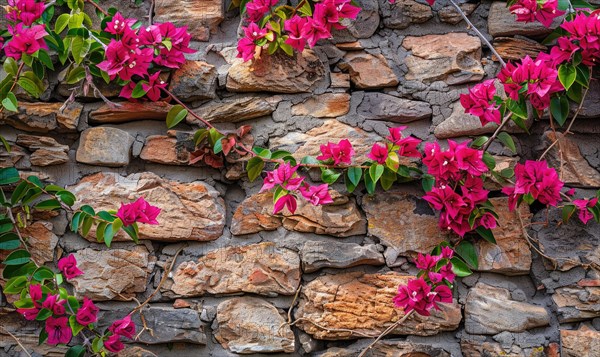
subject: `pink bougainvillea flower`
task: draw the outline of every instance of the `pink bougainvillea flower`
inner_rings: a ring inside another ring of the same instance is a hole
[[[293,191],[298,189],[303,182],[304,178],[297,175],[296,172],[299,166],[292,167],[289,163],[283,163],[274,170],[268,173],[263,182],[263,185],[261,189],[261,192],[271,189],[278,185],[289,191]]]
[[[429,308],[431,307],[429,294],[431,291],[431,287],[421,278],[418,279],[412,279],[408,281],[407,285],[400,285],[398,289],[398,293],[393,300],[395,306],[403,309],[405,313],[407,313],[413,310],[419,314],[425,316],[430,316]]]
[[[530,193],[534,199],[537,199],[540,203],[555,206],[560,200],[560,191],[564,184],[560,179],[555,169],[547,167],[547,162],[543,161],[535,161],[527,160],[524,165],[518,163],[515,167],[515,186],[514,193],[519,194],[526,194]]]
[[[56,318],[51,316],[46,320],[45,325],[45,330],[48,335],[47,343],[51,345],[63,344],[67,344],[71,340],[72,336],[72,331],[68,323],[68,317],[60,317]]]
[[[537,21],[541,23],[546,27],[550,27],[554,19],[554,18],[562,16],[565,12],[558,9],[558,0],[552,0],[538,1],[534,0],[519,0],[509,8],[510,12],[516,15],[517,21],[526,22],[530,22]]]
[[[136,75],[142,77],[146,77],[148,74],[148,69],[154,58],[152,48],[141,48],[143,49],[138,49],[130,53],[125,63],[122,68],[118,73],[119,78],[127,81],[132,79],[132,77]]]
[[[136,20],[131,18],[125,19],[119,11],[113,17],[109,23],[107,21],[105,31],[112,34],[117,35],[121,35],[134,24],[135,24]]]
[[[430,307],[434,308],[439,311],[440,309],[437,303],[452,303],[452,291],[448,286],[444,285],[440,285],[435,287],[433,292],[430,293]]]
[[[31,284],[29,287],[29,295],[34,305],[34,308],[17,308],[17,312],[23,315],[25,319],[30,321],[34,321],[42,306],[39,301],[43,298],[42,289],[40,284]]]
[[[112,325],[107,329],[115,335],[123,336],[129,339],[133,339],[136,329],[135,325],[131,319],[131,315],[128,315],[122,319],[114,321]]]
[[[23,23],[19,23],[15,26],[8,26],[8,30],[13,36],[11,40],[6,45],[4,49],[7,56],[19,61],[23,54],[32,55],[40,49],[48,49],[48,48],[43,38],[48,34],[45,29],[45,25],[36,25],[28,28],[23,26]]]
[[[99,63],[97,67],[104,71],[113,79],[123,68],[130,59],[130,52],[128,48],[121,42],[113,39],[109,44],[106,49],[105,54],[105,60]]]
[[[408,127],[406,126],[401,126],[397,127],[391,128],[388,129],[390,134],[385,138],[395,144],[401,140],[403,138],[402,131],[406,129]]]
[[[307,22],[307,18],[296,15],[284,22],[284,28],[288,33],[288,37],[284,43],[288,44],[301,53],[303,51],[306,45],[307,41],[302,35],[302,30]]]
[[[333,202],[332,198],[331,198],[328,190],[329,188],[328,184],[322,184],[317,186],[301,186],[299,190],[301,194],[307,201],[316,206],[331,203]]]
[[[103,343],[105,348],[109,351],[114,353],[118,353],[124,349],[125,348],[124,344],[120,341],[119,335],[115,334],[113,334],[105,341]]]
[[[582,223],[587,224],[587,222],[594,218],[594,215],[590,212],[589,208],[595,207],[598,202],[598,198],[594,198],[589,200],[585,199],[574,200],[573,203],[578,209],[578,216]]]
[[[317,156],[317,160],[326,161],[332,159],[335,166],[341,163],[348,164],[352,164],[352,158],[355,153],[351,143],[348,139],[342,139],[336,144],[330,142],[326,145],[320,145],[321,155]]]
[[[160,100],[162,92],[161,89],[164,89],[169,84],[159,78],[161,72],[157,72],[150,76],[147,84],[145,83],[142,84],[142,89],[146,92],[146,96],[152,101],[156,101]]]
[[[569,196],[574,196],[576,192],[576,189],[574,188],[570,188],[569,190],[564,193]]]
[[[483,188],[484,183],[481,177],[471,176],[467,176],[463,185],[460,186],[463,197],[465,197],[475,204],[486,202],[488,198],[489,191]]]
[[[457,165],[459,169],[465,171],[470,174],[474,176],[480,176],[488,171],[488,168],[483,161],[483,151],[474,149],[468,147],[468,141],[460,144],[455,144],[455,142],[451,140],[448,140],[448,143],[452,150],[454,151]]]
[[[445,210],[453,218],[457,217],[460,211],[460,208],[466,206],[466,204],[460,195],[455,192],[448,186],[443,186],[439,188],[434,186],[429,192],[427,192],[423,199],[430,203],[433,208],[437,210]]]
[[[446,259],[450,259],[453,257],[454,253],[454,252],[451,247],[446,246],[441,248],[441,257]]]
[[[140,45],[157,45],[161,44],[162,40],[162,36],[159,25],[149,25],[151,26],[139,28],[138,37],[140,41]]]
[[[153,225],[158,225],[157,217],[161,211],[161,209],[151,205],[142,197],[139,197],[135,202],[127,204],[122,203],[116,215],[120,218],[124,226],[129,226],[135,222]]]
[[[511,186],[504,186],[501,191],[508,196],[508,207],[511,212],[516,208],[519,198],[523,195],[515,193],[515,187]]]
[[[441,257],[437,256],[433,256],[428,254],[424,255],[420,253],[419,253],[416,260],[415,259],[415,264],[418,269],[427,271],[433,269]]]
[[[77,322],[82,325],[86,326],[93,323],[97,321],[97,317],[99,310],[92,301],[88,298],[84,296],[84,300],[82,306],[77,310],[76,317]]]
[[[59,297],[59,295],[49,295],[44,301],[42,304],[42,307],[49,310],[53,312],[54,315],[59,315],[57,316],[64,315],[65,313],[65,309],[64,305],[66,302],[66,300],[62,300],[58,301]]]
[[[460,94],[460,102],[465,110],[465,112],[479,117],[482,126],[483,126],[490,122],[500,124],[501,122],[499,106],[493,102],[496,91],[493,78],[476,85],[472,88],[469,89],[469,94]]]
[[[322,39],[330,38],[331,36],[330,30],[324,22],[317,20],[313,18],[307,18],[307,23],[302,27],[301,37],[305,39],[311,48],[315,46],[316,42]]]
[[[58,267],[67,280],[72,279],[83,274],[83,273],[77,266],[77,262],[75,256],[72,254],[67,255],[69,256],[63,258],[58,261]]]
[[[30,26],[37,20],[41,17],[45,9],[45,5],[43,1],[38,3],[36,0],[8,0],[8,2],[6,18],[11,21],[16,22],[20,21],[26,26]]]
[[[254,41],[248,38],[243,38],[238,41],[238,43],[237,47],[238,53],[237,57],[243,59],[243,61],[247,61],[252,59],[254,57],[256,48]]]
[[[421,158],[422,154],[418,151],[417,147],[422,141],[422,140],[409,136],[401,139],[395,144],[399,146],[398,154],[403,157],[410,157]]]
[[[278,0],[254,0],[246,3],[246,12],[248,16],[249,21],[257,22],[261,20],[264,15],[270,12],[273,6],[277,5]]]
[[[385,164],[386,160],[388,156],[388,150],[386,146],[378,143],[375,143],[372,147],[371,151],[367,155],[368,158],[379,164]]]
[[[297,207],[297,203],[295,195],[287,194],[278,199],[274,204],[274,207],[273,214],[276,214],[282,211],[285,206],[292,214],[296,212],[295,211]]]
[[[351,0],[335,0],[334,2],[336,8],[338,12],[338,17],[343,18],[356,19],[361,10],[361,8],[353,5],[351,4]]]
[[[454,283],[453,282],[456,276],[452,269],[452,263],[448,263],[440,269],[439,273],[443,276],[442,277],[450,283]],[[451,257],[451,256],[447,258],[448,259],[452,258]]]
[[[496,228],[497,224],[496,218],[490,213],[486,211],[479,219],[479,225],[480,225],[487,229],[492,229]]]

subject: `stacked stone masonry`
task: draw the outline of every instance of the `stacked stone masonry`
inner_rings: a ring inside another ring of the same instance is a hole
[[[137,343],[130,344],[123,356],[232,356],[243,354],[282,356],[356,356],[370,341],[356,334],[376,335],[404,315],[391,304],[398,285],[417,272],[411,259],[447,239],[415,184],[397,185],[389,192],[347,194],[342,184],[332,187],[333,204],[316,207],[300,203],[296,214],[271,215],[272,194],[259,192],[261,182],[250,182],[235,162],[220,170],[189,164],[190,132],[200,126],[192,116],[169,132],[163,123],[171,103],[127,103],[114,109],[93,98],[79,98],[64,111],[58,110],[69,93],[67,85],[53,78],[44,101],[20,103],[19,113],[0,113],[0,131],[14,147],[10,153],[0,150],[0,168],[11,166],[69,188],[81,199],[80,203],[107,210],[140,196],[162,208],[159,226],[141,226],[139,246],[118,235],[111,249],[95,243],[93,231],[85,238],[68,232],[66,216],[45,217],[27,228],[35,260],[49,262],[73,252],[86,274],[73,280],[74,294],[91,297],[101,308],[103,316],[118,318],[154,292],[178,251],[173,268],[143,314],[154,335],[144,332]],[[169,89],[219,128],[230,129],[251,124],[254,143],[274,149],[289,149],[299,157],[318,154],[319,145],[349,137],[360,161],[373,143],[387,134],[387,128],[407,124],[407,133],[424,140],[462,138],[493,132],[494,125],[480,127],[478,119],[463,113],[458,96],[480,80],[494,78],[500,66],[447,1],[439,0],[430,8],[424,0],[397,0],[394,7],[386,0],[356,0],[364,10],[354,24],[301,55],[264,57],[255,63],[244,63],[235,57],[240,16],[225,0],[154,0],[154,19],[189,26],[197,51],[171,78]],[[505,198],[493,198],[500,215],[495,244],[476,242],[480,270],[455,284],[455,301],[428,317],[414,316],[373,347],[370,356],[578,356],[600,356],[600,273],[582,268],[581,264],[600,266],[600,225],[574,223],[558,226],[560,211],[507,211]],[[591,196],[600,185],[600,143],[600,84],[593,78],[591,91],[570,137],[545,132],[547,121],[530,122],[530,135],[511,128],[521,156],[517,158],[497,144],[490,148],[500,164],[535,157],[555,140],[560,142],[547,157],[570,185],[578,187],[578,197]],[[508,60],[545,49],[539,42],[549,31],[540,25],[517,23],[502,2],[463,2],[460,7]],[[44,356],[62,356],[64,347],[37,346],[38,325],[11,313],[0,312],[0,356],[22,356],[21,348],[5,332],[16,334],[28,350]],[[102,6],[117,6],[126,14],[145,16],[152,2],[99,1]],[[108,98],[119,100],[116,89],[110,86],[102,90]],[[0,308],[6,312],[10,300],[1,294]],[[541,252],[530,248],[531,241],[539,242]]]

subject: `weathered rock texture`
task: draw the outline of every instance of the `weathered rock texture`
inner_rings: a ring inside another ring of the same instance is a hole
[[[215,332],[215,337],[224,347],[233,352],[242,354],[283,352],[292,353],[295,349],[294,335],[290,328],[285,324],[285,320],[274,306],[261,299],[249,297],[241,297],[227,300],[219,304],[215,321],[217,328]]]
[[[135,174],[125,177],[109,173],[100,173],[83,178],[77,185],[70,188],[75,195],[82,197],[78,205],[88,204],[97,210],[110,210],[118,208],[120,203],[132,201],[141,196],[162,210],[157,219],[163,222],[159,225],[152,225],[142,224],[139,228],[139,235],[141,239],[149,239],[163,241],[193,240],[200,241],[214,240],[220,236],[223,230],[225,222],[225,209],[223,200],[215,189],[203,182],[182,183],[165,180],[152,173]],[[130,240],[123,231],[115,236],[115,240]],[[86,239],[95,240],[95,230],[93,227]]]
[[[181,296],[200,296],[206,294],[227,294],[244,292],[272,296],[279,294],[286,295],[293,295],[300,282],[300,261],[297,253],[285,248],[279,248],[273,243],[261,243],[247,246],[224,248],[211,252],[200,258],[197,262],[187,261],[178,265],[173,275],[172,284],[169,289],[175,294]]]
[[[543,307],[524,302],[511,300],[511,296],[508,290],[479,283],[473,288],[469,292],[465,306],[465,328],[468,333],[475,334],[488,334],[493,335],[503,331],[519,332],[537,327],[545,326],[550,323],[550,315]]]
[[[374,55],[363,53],[358,53],[350,52],[344,56],[344,61],[340,66],[341,69],[349,72],[351,81],[357,89],[374,89],[388,87],[393,87],[399,83],[396,76],[390,67],[386,58],[381,55]]]
[[[349,339],[358,337],[346,330],[354,330],[360,333],[376,336],[403,316],[402,310],[394,308],[390,302],[395,295],[399,284],[405,284],[410,277],[394,273],[378,274],[348,273],[349,274],[329,275],[321,276],[310,282],[303,287],[296,316],[301,319],[297,324],[301,329],[318,339]],[[462,319],[460,309],[457,304],[444,304],[440,312],[433,312],[429,318],[418,315],[413,315],[391,332],[395,334],[431,335],[441,332],[455,329]]]
[[[77,150],[76,160],[81,163],[92,165],[106,166],[113,167],[125,166],[129,164],[131,147],[133,143],[133,138],[126,132],[116,128],[108,127],[96,127],[88,129],[82,133],[79,146]]]

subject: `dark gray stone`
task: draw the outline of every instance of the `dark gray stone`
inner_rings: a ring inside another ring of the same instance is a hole
[[[371,120],[382,120],[400,123],[406,123],[418,120],[431,118],[432,112],[431,106],[425,102],[417,101],[395,97],[387,94],[372,92],[367,92],[357,109],[357,113],[366,119]]]
[[[384,258],[375,245],[367,245],[363,246],[353,243],[339,243],[316,241],[307,241],[299,252],[301,259],[304,272],[313,272],[325,267],[336,268],[345,268],[360,265],[381,265],[385,264]]]
[[[408,27],[412,24],[421,23],[425,22],[433,17],[431,7],[426,4],[422,4],[412,0],[396,0],[395,4],[390,4],[390,0],[379,0],[380,11],[385,27],[396,29],[404,29]]]

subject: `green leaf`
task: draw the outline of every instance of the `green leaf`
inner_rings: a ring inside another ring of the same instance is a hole
[[[321,180],[326,183],[328,184],[332,184],[336,182],[338,180],[342,173],[329,168],[325,169],[326,168],[321,168]]]
[[[370,166],[369,171],[369,175],[374,183],[375,183],[380,179],[383,174],[384,170],[384,166],[379,164],[374,164]]]
[[[54,65],[50,57],[46,51],[40,50],[38,54],[38,58],[40,61],[42,63],[48,68],[51,70],[54,70]]]
[[[80,307],[80,305],[77,299],[73,296],[68,296],[67,299],[67,303],[72,311],[75,313],[77,312],[77,311]]]
[[[81,226],[81,232],[82,236],[86,237],[88,234],[94,222],[94,218],[93,220],[92,216],[86,215]],[[76,227],[74,231],[78,231]]]
[[[41,329],[39,336],[38,343],[38,345],[42,345],[47,339],[48,337],[48,333],[44,330],[46,329]]]
[[[589,87],[590,76],[591,72],[590,67],[586,66],[587,65],[580,64],[580,65],[576,67],[577,71],[577,73],[576,82],[582,85],[582,86]]]
[[[383,175],[381,177],[380,183],[382,187],[386,191],[390,189],[394,182],[397,181],[397,174],[393,171],[388,168],[385,168]]]
[[[57,195],[63,203],[70,207],[74,205],[76,198],[72,193],[66,190],[63,190],[56,193],[56,197]]]
[[[97,227],[96,230],[96,238],[99,243],[104,242],[104,232],[107,225],[107,223],[105,222],[100,222]]]
[[[360,182],[363,172],[362,168],[356,167],[349,167],[347,171],[347,176],[351,183],[355,186],[357,186]]]
[[[0,250],[13,250],[17,248],[21,245],[20,239],[19,239],[18,235],[12,232],[8,232],[1,235],[0,236]]]
[[[61,205],[59,201],[55,199],[49,199],[41,202],[34,206],[35,209],[40,210],[53,210],[57,209],[61,207]]]
[[[484,152],[483,157],[482,155],[482,160],[486,165],[490,171],[494,170],[496,166],[496,162],[492,155],[488,152]]]
[[[457,257],[453,257],[452,259],[451,257],[452,268],[453,272],[459,277],[465,277],[470,275],[473,273],[471,269],[461,260]]]
[[[254,153],[260,157],[268,159],[270,159],[272,154],[270,150],[265,148],[257,147],[253,147],[252,150]]]
[[[94,210],[91,206],[87,205],[82,205],[84,206],[81,206],[80,210],[87,213],[88,214],[92,216],[95,216],[96,214]]]
[[[30,262],[20,265],[14,265],[6,266],[2,272],[2,278],[7,279],[13,278],[19,276],[24,276],[33,273],[37,267],[34,262]]]
[[[97,213],[98,217],[99,217],[104,220],[109,222],[113,222],[115,220],[115,216],[114,216],[108,212],[104,211],[100,211]]]
[[[17,277],[10,278],[6,283],[3,290],[4,294],[19,294],[27,285],[28,280],[26,276],[15,276]]]
[[[248,175],[249,180],[252,182],[257,178],[259,177],[265,165],[264,161],[259,157],[253,157],[247,162],[246,167],[246,171]]]
[[[148,84],[144,81],[141,81],[137,83],[134,88],[131,95],[132,98],[140,98],[146,95],[147,91],[144,90],[143,87],[144,84]]]
[[[4,108],[10,111],[14,112],[18,112],[18,103],[15,95],[11,92],[7,93],[7,97],[2,100],[2,104]]]
[[[480,226],[480,227],[477,228],[476,231],[479,235],[487,241],[493,244],[497,244],[493,233],[491,230]]]
[[[81,332],[84,328],[85,326],[82,325],[77,322],[76,317],[75,315],[71,315],[69,318],[69,324],[72,331],[73,336],[75,336]]]
[[[567,91],[575,81],[577,76],[577,72],[576,67],[568,63],[566,63],[559,66],[558,73],[559,80]]]
[[[95,354],[96,353],[100,352],[103,348],[103,340],[99,337],[95,337],[92,343],[92,350]]]
[[[53,315],[52,311],[46,308],[42,308],[38,313],[35,319],[38,321],[43,321],[47,319]]]
[[[33,277],[36,280],[42,282],[45,280],[50,280],[54,279],[54,272],[50,269],[46,267],[40,267],[34,272]]]
[[[375,191],[376,186],[376,182],[373,181],[370,174],[364,174],[363,177],[366,189],[369,194],[373,194]]]
[[[87,40],[80,36],[76,36],[78,37],[73,38],[71,46],[71,52],[76,63],[80,64],[88,53],[91,45],[91,41]]]
[[[570,108],[568,100],[566,96],[552,97],[550,104],[550,109],[553,119],[562,127],[567,120]]]
[[[31,73],[32,77],[35,77],[35,80],[29,77],[25,76],[25,74],[19,77],[18,82],[17,80],[18,85],[22,88],[28,93],[37,99],[44,91],[43,84],[40,84],[39,79],[31,72],[25,72],[27,73]]]
[[[15,77],[18,71],[18,66],[16,62],[13,58],[9,57],[7,57],[3,63],[3,67],[6,73],[11,75]]]
[[[123,227],[122,229],[131,237],[133,241],[137,244],[139,243],[138,239],[138,228],[136,223],[134,222],[132,225]]]
[[[319,164],[319,162],[315,157],[311,156],[305,156],[307,157],[303,157],[301,161],[301,164],[306,164],[310,165]]]
[[[0,185],[6,185],[14,183],[19,181],[20,177],[18,171],[13,167],[9,167],[11,168],[6,168],[0,169]]]
[[[113,224],[108,224],[104,232],[104,241],[107,247],[110,247],[111,244],[114,236],[115,232],[113,228]]]
[[[85,78],[86,74],[85,69],[82,67],[77,66],[77,67],[72,68],[68,73],[66,77],[66,83],[69,84],[74,84],[79,82]]]
[[[508,133],[504,132],[500,132],[497,137],[508,149],[512,152],[516,154],[517,152],[515,144],[512,138]]]
[[[187,116],[188,112],[183,106],[179,105],[174,105],[169,111],[167,115],[166,122],[168,128],[170,129],[174,127],[182,121]]]
[[[86,349],[83,347],[85,346],[77,345],[72,347],[65,353],[65,357],[84,357],[86,352]]]
[[[470,266],[475,269],[479,268],[478,267],[478,259],[476,250],[472,243],[468,241],[463,241],[454,248],[455,252]]]
[[[9,254],[2,263],[6,265],[21,265],[25,264],[29,262],[31,257],[30,253],[25,250],[18,250]]]
[[[576,206],[574,205],[564,205],[562,209],[562,218],[564,223],[567,223],[575,212],[576,210]]]
[[[424,174],[422,177],[422,186],[424,191],[427,192],[431,191],[435,183],[435,177],[431,175],[427,174]]]
[[[480,136],[471,143],[470,147],[475,148],[479,148],[483,146],[489,139],[487,136]]]

